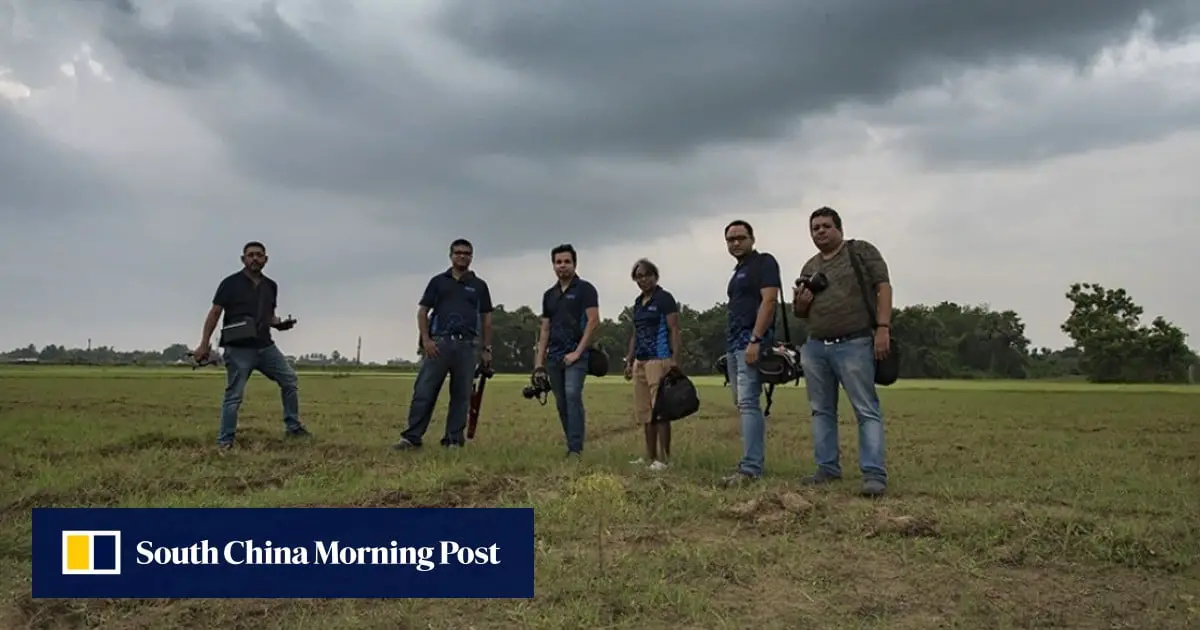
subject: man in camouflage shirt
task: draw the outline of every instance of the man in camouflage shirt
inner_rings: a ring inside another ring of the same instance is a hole
[[[809,337],[802,349],[801,362],[812,413],[812,430],[817,470],[803,481],[808,484],[821,484],[842,479],[839,455],[837,407],[839,383],[845,389],[857,419],[863,495],[878,496],[885,493],[888,479],[885,465],[883,418],[875,384],[875,360],[886,356],[891,347],[890,328],[892,309],[892,291],[887,263],[877,248],[867,241],[844,241],[841,216],[833,208],[823,207],[810,214],[811,238],[819,250],[803,267],[801,280],[795,290],[793,303],[796,316],[807,320]],[[867,291],[877,323],[874,328],[850,255],[855,256],[869,286]]]

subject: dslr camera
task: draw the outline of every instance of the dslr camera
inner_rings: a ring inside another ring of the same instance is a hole
[[[817,272],[813,274],[806,274],[801,276],[795,280],[795,285],[798,289],[802,289],[806,288],[815,295],[828,288],[829,284],[827,276],[822,272]]]
[[[542,368],[538,368],[532,373],[530,379],[530,384],[522,389],[522,396],[526,399],[538,399],[539,403],[543,405],[547,404],[548,396],[552,389],[548,373]]]

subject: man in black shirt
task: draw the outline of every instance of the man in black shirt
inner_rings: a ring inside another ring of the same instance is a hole
[[[418,325],[424,356],[414,386],[407,428],[393,448],[404,450],[420,447],[446,376],[450,376],[450,399],[446,429],[440,444],[445,447],[456,448],[465,445],[464,430],[467,424],[473,377],[479,363],[491,364],[492,305],[488,284],[469,269],[473,259],[473,246],[467,239],[457,239],[450,246],[451,267],[430,279],[419,302]],[[482,354],[477,348],[482,336]]]
[[[580,457],[584,448],[586,416],[583,400],[583,390],[588,370],[590,347],[599,324],[598,292],[593,284],[580,278],[577,273],[577,251],[569,244],[561,244],[550,251],[557,282],[544,292],[541,311],[541,325],[534,364],[535,370],[545,370],[550,381],[566,443],[568,457]]]
[[[741,430],[743,442],[743,456],[735,472],[723,480],[725,485],[734,486],[759,479],[764,474],[765,458],[765,418],[760,402],[762,385],[758,369],[758,359],[773,346],[775,327],[775,309],[781,287],[779,264],[773,255],[756,249],[753,227],[748,223],[737,219],[726,226],[725,238],[728,251],[737,261],[727,285],[727,327],[726,331],[727,375],[737,408],[741,417]]]
[[[278,294],[278,284],[261,273],[268,260],[264,244],[252,241],[244,246],[242,258],[243,269],[223,279],[217,289],[204,323],[201,341],[194,352],[195,360],[204,361],[211,353],[211,339],[219,318],[224,314],[219,345],[223,347],[227,379],[222,410],[218,444],[223,450],[232,448],[237,427],[238,413],[247,381],[253,371],[257,370],[280,387],[287,437],[307,437],[309,433],[299,420],[298,385],[296,372],[271,338],[271,329],[289,330],[296,324],[294,319],[282,320],[275,313]]]

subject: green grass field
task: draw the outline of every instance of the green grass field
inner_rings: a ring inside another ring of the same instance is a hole
[[[730,491],[713,483],[741,457],[738,423],[730,395],[719,380],[701,379],[702,412],[675,425],[673,469],[655,474],[627,463],[641,452],[641,435],[630,419],[631,387],[618,376],[589,380],[584,394],[589,411],[587,452],[578,466],[564,462],[561,430],[552,408],[519,397],[524,378],[504,376],[490,383],[476,443],[458,452],[435,447],[444,423],[445,395],[429,434],[434,444],[417,453],[392,453],[411,394],[411,376],[361,373],[348,376],[302,373],[303,419],[317,438],[309,443],[284,442],[277,389],[259,375],[251,381],[242,414],[238,451],[221,457],[213,448],[222,386],[219,371],[25,367],[0,370],[0,628],[547,628],[889,628],[1118,628],[1163,629],[1200,626],[1200,387],[1096,387],[1073,383],[903,382],[883,391],[892,482],[889,496],[876,502],[857,497],[856,437],[852,416],[842,415],[845,483],[817,492],[796,483],[812,467],[807,407],[802,387],[780,387],[768,431],[768,478],[755,487]],[[36,601],[30,597],[30,509],[39,506],[116,506],[221,506],[370,505],[532,506],[538,511],[537,595],[529,601],[374,600]]]

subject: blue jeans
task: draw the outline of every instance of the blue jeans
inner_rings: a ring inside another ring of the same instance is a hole
[[[819,471],[831,476],[841,476],[839,457],[838,420],[839,382],[845,390],[857,419],[861,471],[865,479],[875,479],[886,482],[887,476],[884,458],[884,433],[882,413],[874,381],[874,343],[871,335],[834,343],[811,339],[802,347],[801,360],[812,416],[812,430],[815,460]]]
[[[415,382],[408,417],[408,426],[401,436],[413,445],[420,445],[432,419],[432,414],[447,374],[450,378],[450,400],[445,433],[441,443],[461,445],[465,444],[464,431],[467,424],[472,383],[478,362],[475,339],[436,339],[438,354],[437,358],[423,357]]]
[[[745,361],[745,349],[727,353],[727,374],[735,404],[741,416],[741,431],[744,451],[743,457],[738,466],[739,471],[757,477],[764,473],[765,459],[765,419],[760,400],[762,389],[759,372],[756,366],[747,365]]]
[[[585,424],[586,416],[582,397],[587,370],[587,355],[568,367],[561,358],[549,359],[545,366],[548,374],[569,453],[582,453],[585,437]]]
[[[257,370],[280,387],[285,426],[290,432],[301,428],[299,417],[298,379],[294,370],[278,347],[273,344],[265,348],[225,347],[223,356],[227,377],[221,416],[218,443],[231,443],[234,439],[238,422],[238,414],[246,385],[251,374]]]

